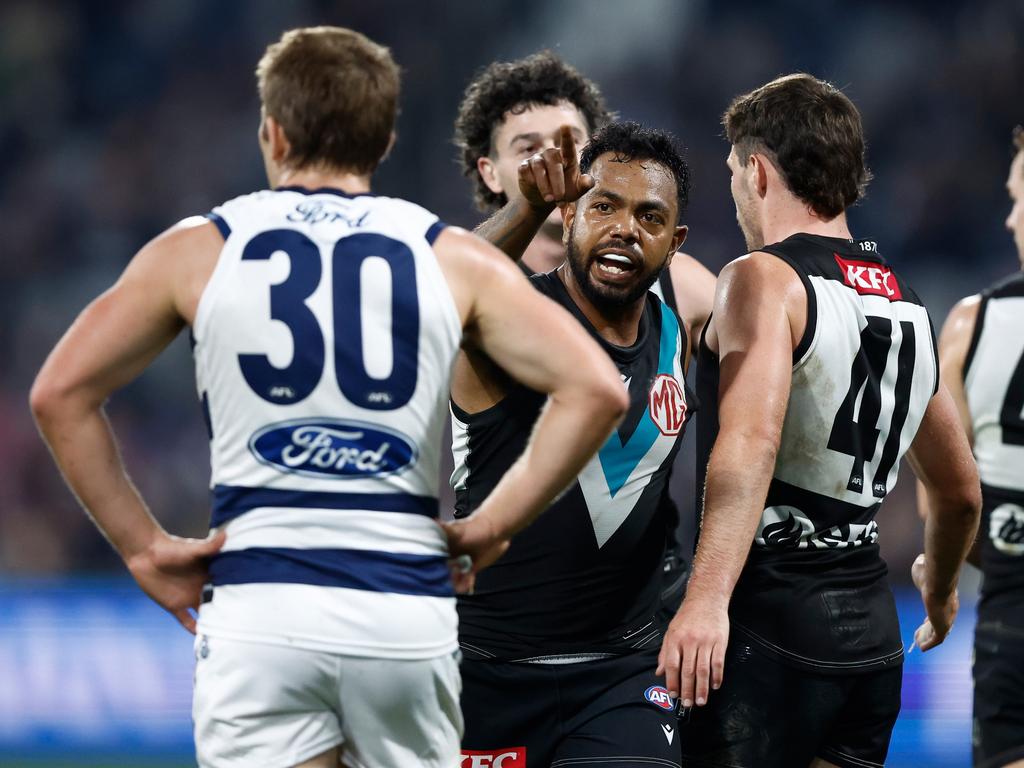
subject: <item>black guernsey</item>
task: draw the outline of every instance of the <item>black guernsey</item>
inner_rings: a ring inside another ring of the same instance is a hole
[[[782,662],[818,673],[869,672],[902,661],[903,651],[894,601],[886,580],[887,568],[878,551],[878,527],[874,520],[883,499],[895,484],[899,460],[914,436],[938,381],[936,344],[928,315],[915,293],[878,255],[873,242],[798,234],[761,250],[784,260],[799,276],[807,293],[807,329],[794,353],[792,386],[777,459],[753,545],[729,605],[733,629]],[[703,336],[699,348],[697,395],[705,406],[698,427],[698,478],[701,490],[718,426],[719,360]]]
[[[475,594],[458,598],[460,643],[467,658],[516,660],[616,655],[656,646],[661,634],[654,617],[659,607],[663,559],[673,510],[668,495],[668,475],[694,404],[682,375],[687,338],[674,313],[653,294],[648,293],[635,344],[618,348],[602,339],[572,300],[556,272],[531,276],[533,286],[569,310],[600,344],[616,364],[630,393],[630,406],[624,420],[570,488],[528,528],[515,537],[503,558],[477,576]],[[456,518],[472,513],[523,451],[547,396],[513,383],[503,400],[485,411],[469,415],[452,402],[455,466],[452,481],[456,494]]]

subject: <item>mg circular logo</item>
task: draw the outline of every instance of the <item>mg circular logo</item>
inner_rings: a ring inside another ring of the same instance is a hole
[[[652,419],[664,436],[675,436],[679,434],[686,420],[687,406],[683,389],[675,377],[665,374],[659,374],[654,380],[649,397],[649,411]]]

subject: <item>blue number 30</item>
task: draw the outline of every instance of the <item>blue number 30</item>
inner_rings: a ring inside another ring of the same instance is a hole
[[[419,311],[414,254],[405,243],[379,234],[361,233],[338,240],[332,253],[332,296],[335,373],[341,393],[355,405],[372,410],[391,410],[404,406],[414,394],[418,373]],[[275,251],[287,254],[291,265],[287,279],[270,287],[270,316],[286,325],[293,337],[294,355],[289,366],[276,368],[264,354],[238,354],[239,364],[245,380],[257,395],[272,403],[286,405],[299,403],[311,394],[322,377],[325,360],[325,346],[322,328],[306,302],[320,284],[322,274],[321,255],[317,244],[296,230],[278,229],[258,234],[243,248],[242,260],[268,260]],[[369,257],[380,257],[388,263],[392,279],[392,371],[385,379],[374,378],[366,370],[363,346],[361,272],[362,263]]]

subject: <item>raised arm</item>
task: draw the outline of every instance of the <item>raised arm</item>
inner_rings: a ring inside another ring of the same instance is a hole
[[[125,469],[103,407],[109,395],[135,378],[177,335],[193,312],[197,281],[206,284],[203,275],[192,268],[204,260],[210,270],[223,242],[214,225],[195,221],[169,230],[142,249],[129,265],[117,283],[84,310],[51,353],[37,377],[31,392],[31,405],[37,424],[70,488],[96,524],[124,560],[142,588],[192,632],[195,622],[187,609],[198,607],[201,588],[206,576],[205,558],[220,548],[221,537],[200,541],[169,536],[151,515]]]
[[[471,517],[446,525],[453,554],[472,554],[477,570],[499,557],[511,536],[527,525],[562,491],[570,484],[611,433],[628,406],[626,391],[611,360],[570,314],[534,289],[518,269],[494,248],[466,231],[448,228],[433,245],[463,318],[466,342],[481,349],[514,379],[537,391],[550,395],[525,451]]]
[[[519,167],[519,187],[523,196],[510,199],[505,205],[476,228],[475,233],[496,247],[515,261],[519,261],[535,236],[556,205],[574,201],[594,184],[590,175],[580,174],[577,151],[570,127],[562,126],[557,147],[549,148],[523,161]]]
[[[729,631],[728,606],[734,586],[747,558],[774,469],[791,383],[793,341],[802,334],[806,316],[806,297],[797,275],[782,261],[756,253],[730,263],[719,278],[709,336],[720,356],[719,431],[708,465],[704,509],[699,542],[685,600],[666,633],[659,659],[658,674],[664,673],[670,694],[682,696],[684,706],[706,704],[709,684],[715,689],[720,685]]]

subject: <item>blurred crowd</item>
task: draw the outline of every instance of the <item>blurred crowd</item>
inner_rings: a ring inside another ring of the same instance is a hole
[[[729,193],[719,116],[733,96],[786,71],[805,70],[843,87],[863,112],[874,179],[866,200],[850,214],[853,233],[874,239],[927,301],[938,326],[953,302],[1017,267],[1012,241],[1004,229],[1011,128],[1024,120],[1024,5],[1017,0],[978,2],[713,2],[709,0],[492,0],[434,0],[423,2],[344,0],[129,0],[117,1],[5,0],[0,6],[0,305],[0,467],[0,575],[41,575],[117,568],[116,558],[65,489],[30,420],[26,394],[45,355],[85,304],[112,283],[137,248],[176,220],[265,185],[256,140],[258,108],[253,69],[264,47],[289,27],[321,23],[348,25],[391,47],[405,74],[398,144],[378,175],[376,192],[414,199],[452,223],[472,227],[480,217],[455,163],[450,131],[462,90],[476,71],[491,61],[551,48],[598,82],[619,115],[671,129],[686,147],[694,178],[687,249],[714,270],[744,251]],[[179,339],[143,377],[113,399],[108,410],[132,476],[162,522],[176,534],[203,535],[208,521],[208,453],[185,340]],[[883,551],[897,564],[905,564],[920,545],[911,484],[906,478],[880,518]],[[677,492],[685,513],[692,510],[691,472],[683,471]]]

